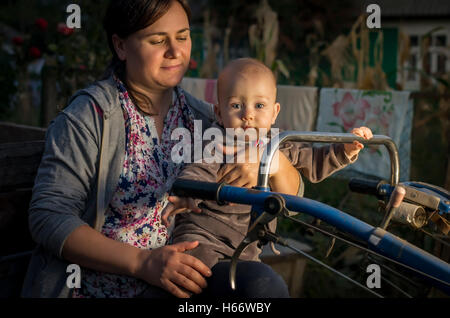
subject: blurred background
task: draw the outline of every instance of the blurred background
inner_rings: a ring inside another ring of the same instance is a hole
[[[387,1],[343,0],[339,1],[319,0],[252,0],[242,1],[196,0],[189,1],[192,11],[192,58],[187,77],[195,79],[215,79],[227,61],[238,57],[251,56],[261,60],[275,72],[279,84],[287,86],[344,89],[379,92],[408,92],[412,103],[411,132],[408,136],[409,175],[405,179],[427,182],[450,190],[450,125],[450,2],[442,0],[407,0]],[[3,0],[0,4],[0,121],[45,128],[61,109],[65,107],[70,96],[102,75],[111,57],[101,22],[108,1],[16,0]],[[382,214],[377,212],[378,204],[376,199],[348,192],[345,178],[330,178],[318,184],[306,183],[305,196],[334,206],[371,224],[379,224]],[[305,297],[366,297],[366,293],[309,262],[304,271],[301,288],[298,295]],[[310,234],[288,222],[281,222],[279,231],[312,247],[312,254],[323,259],[330,247],[330,240],[318,234]],[[326,261],[355,276],[365,274],[356,264],[362,255],[337,242]],[[399,233],[433,253],[439,253],[434,241],[422,233],[399,228]],[[81,29],[70,29],[65,23],[68,16],[66,9],[71,2],[81,7]],[[375,2],[381,9],[381,28],[368,28],[366,7]]]

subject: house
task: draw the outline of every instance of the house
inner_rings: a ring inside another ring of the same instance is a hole
[[[434,0],[364,0],[358,1],[361,12],[365,12],[368,5],[373,3],[379,5],[381,12],[381,27],[384,32],[389,34],[384,43],[384,58],[392,58],[392,54],[396,54],[396,82],[402,89],[414,91],[419,90],[421,86],[421,74],[427,74],[433,83],[436,83],[436,79],[450,72],[450,1]],[[392,65],[383,64],[383,68],[388,77],[393,75]],[[402,56],[403,45],[409,41],[409,50],[404,51]],[[397,48],[396,53],[391,48]],[[409,40],[405,42],[405,36]]]

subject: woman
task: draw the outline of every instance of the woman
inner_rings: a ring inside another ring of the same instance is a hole
[[[177,127],[193,128],[193,119],[202,120],[204,130],[210,125],[213,118],[213,111],[210,106],[195,99],[177,86],[187,69],[190,58],[189,9],[184,0],[113,0],[109,6],[104,22],[110,48],[113,54],[112,72],[104,79],[73,95],[68,107],[53,121],[48,130],[45,150],[36,180],[29,212],[30,231],[38,246],[33,255],[23,289],[23,296],[44,297],[157,297],[164,296],[189,297],[194,294],[225,295],[229,292],[227,279],[228,263],[223,263],[211,270],[199,260],[182,252],[195,248],[198,242],[185,242],[167,246],[168,231],[161,223],[161,211],[167,203],[168,193],[182,166],[170,160],[171,149],[176,141],[170,141],[171,131]],[[280,278],[263,263],[249,262],[243,264],[238,271],[238,284],[243,287],[235,295],[247,297],[288,297],[286,287]],[[225,180],[237,186],[256,183],[257,165],[236,165],[224,171]],[[71,263],[81,266],[81,288],[68,289],[66,268]]]

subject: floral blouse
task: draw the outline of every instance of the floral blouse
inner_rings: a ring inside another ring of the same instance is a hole
[[[184,166],[171,160],[171,150],[179,140],[171,140],[172,131],[178,127],[188,128],[193,135],[194,116],[187,106],[182,89],[175,87],[173,104],[166,115],[163,132],[160,140],[152,117],[144,115],[137,110],[129,96],[125,87],[120,80],[116,78],[120,101],[124,114],[126,137],[125,158],[117,189],[105,213],[105,222],[102,229],[104,235],[115,240],[145,249],[154,249],[165,245],[168,238],[167,228],[161,223],[161,212],[167,204],[168,193],[173,183]],[[148,284],[138,279],[131,277],[82,269],[81,288],[74,291],[73,297],[134,297],[144,291]]]

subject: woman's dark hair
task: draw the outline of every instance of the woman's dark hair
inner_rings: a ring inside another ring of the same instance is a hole
[[[190,8],[186,0],[111,0],[107,9],[103,22],[103,26],[107,36],[108,45],[113,56],[111,62],[106,71],[103,77],[105,78],[111,75],[113,71],[126,85],[125,70],[125,63],[119,59],[115,50],[111,37],[115,34],[121,38],[125,39],[130,35],[153,24],[167,12],[174,1],[177,1],[184,9],[190,23],[191,13]],[[129,91],[132,99],[137,92]]]

